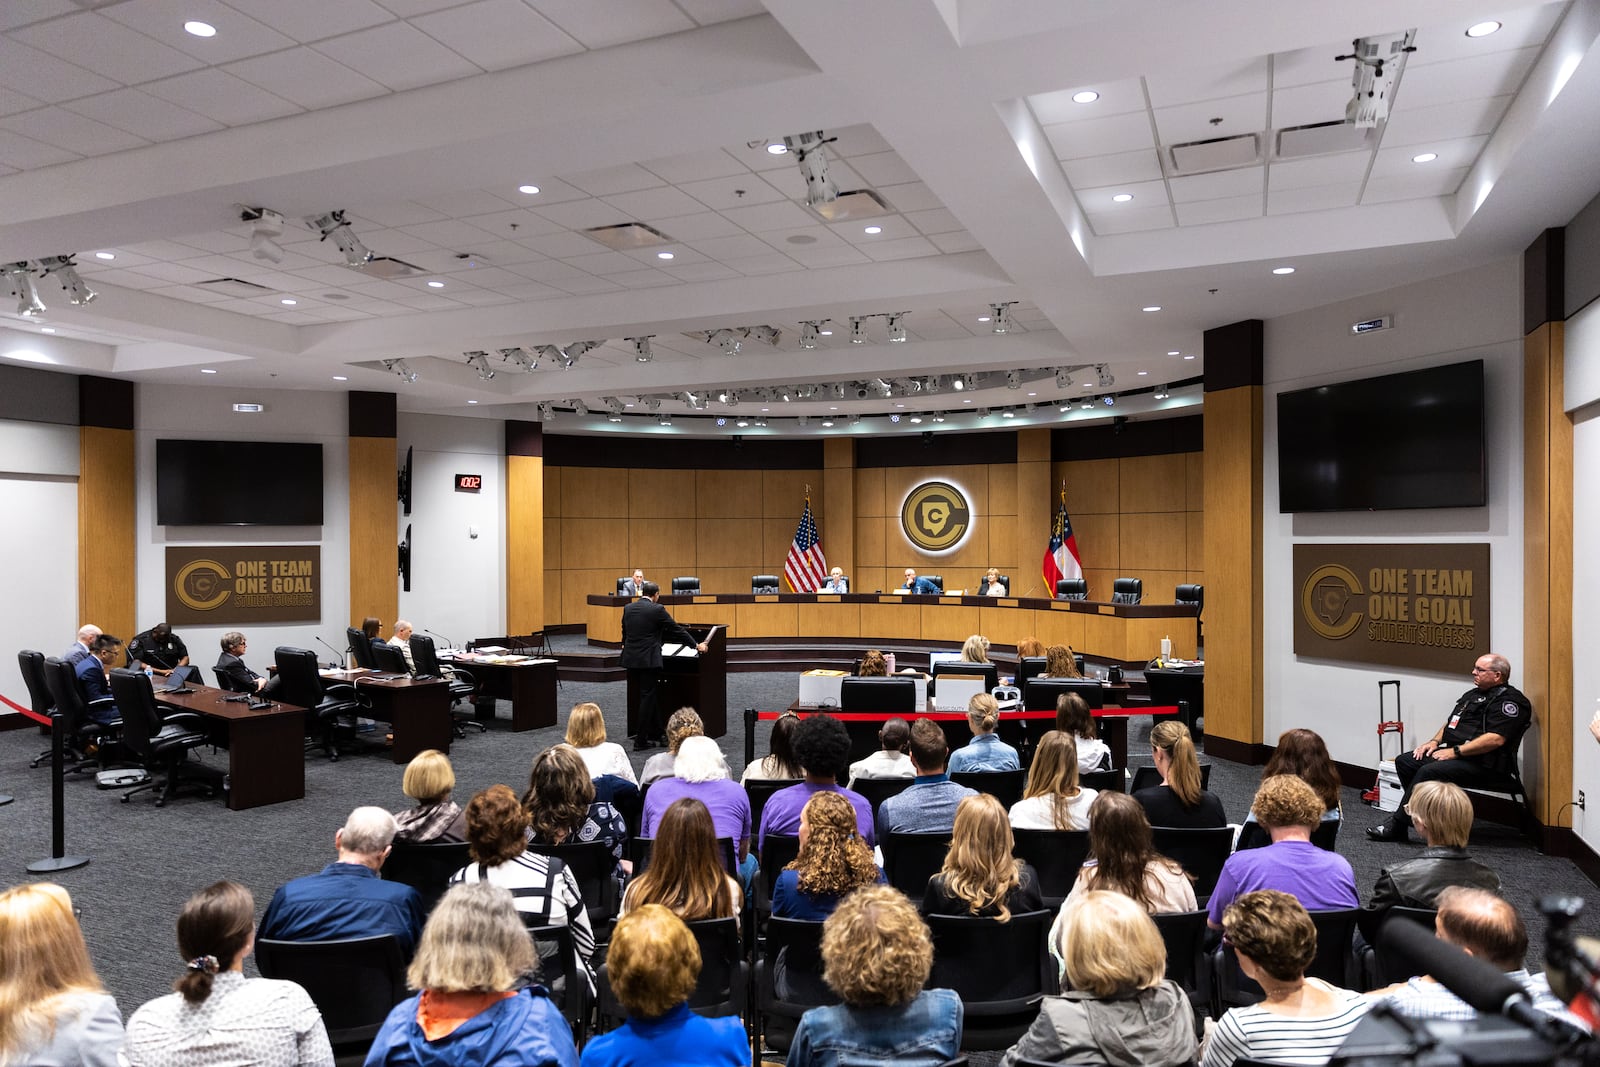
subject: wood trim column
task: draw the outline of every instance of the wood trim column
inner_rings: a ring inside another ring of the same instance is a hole
[[[1261,320],[1246,320],[1204,332],[1205,399],[1203,473],[1206,670],[1207,705],[1205,741],[1208,752],[1251,764],[1264,760],[1263,633],[1264,592],[1263,535],[1263,425],[1264,332]]]
[[[78,483],[78,623],[92,623],[127,643],[138,631],[136,604],[136,478],[133,382],[86,375],[78,378],[79,398],[80,468]]]
[[[1019,430],[1017,434],[1015,543],[1010,557],[1019,561],[1018,568],[1013,574],[1014,594],[1020,596],[1054,597],[1054,589],[1044,589],[1042,563],[1059,491],[1052,483],[1052,430],[1048,428]]]
[[[819,524],[823,550],[830,567],[840,567],[851,580],[851,591],[856,591],[859,583],[855,571],[856,548],[855,543],[856,520],[855,511],[855,439],[846,437],[825,439],[824,444],[824,465],[820,512],[817,517]]]
[[[353,391],[348,394],[349,626],[359,627],[364,616],[375,616],[389,626],[398,614],[399,581],[397,547],[399,540],[397,497],[397,410],[395,394]]]
[[[1573,423],[1564,408],[1564,331],[1562,292],[1565,284],[1563,230],[1546,230],[1524,253],[1524,528],[1524,639],[1521,663],[1513,661],[1513,681],[1533,703],[1535,730],[1521,752],[1535,816],[1545,827],[1571,826],[1570,816],[1557,814],[1572,796],[1573,682],[1572,600],[1573,582]]]
[[[506,483],[506,633],[526,634],[545,628],[545,538],[544,471],[542,425],[536,422],[507,421],[505,425]]]

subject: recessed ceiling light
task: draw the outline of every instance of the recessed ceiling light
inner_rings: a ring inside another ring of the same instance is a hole
[[[1083,388],[1089,389],[1094,387],[1094,382],[1083,382]]]
[[[1143,312],[1159,312],[1163,308],[1159,305],[1149,305],[1142,308]]]
[[[832,411],[836,411],[838,410],[837,406],[830,406],[829,410]]]
[[[57,332],[55,328],[49,327],[42,327],[40,332],[47,334],[53,334]]]
[[[882,232],[882,226],[870,225],[864,228],[864,232],[869,235],[875,235]]]
[[[1092,103],[1098,99],[1100,94],[1096,91],[1092,90],[1083,90],[1073,94],[1071,98],[1075,103],[1082,104]]]
[[[218,373],[217,370],[209,368],[202,368],[200,372],[203,374],[214,374]]]
[[[979,316],[976,320],[981,323],[986,323],[991,321],[991,316]]]
[[[541,191],[539,186],[531,184],[525,184],[518,187],[518,191],[527,195],[536,195]]]
[[[1412,157],[1412,162],[1420,164],[1434,161],[1438,158],[1437,153],[1431,152],[1424,152]]]
[[[298,302],[291,298],[282,298],[279,303],[288,306],[295,306]]]
[[[822,329],[818,331],[820,336],[831,336],[834,332],[830,329]]]
[[[1172,350],[1167,352],[1167,356],[1178,356],[1181,352],[1177,350]]]
[[[1292,266],[1281,266],[1273,269],[1271,274],[1278,275],[1287,275],[1295,273],[1295,268]]]
[[[479,401],[475,399],[470,399],[466,401],[470,405],[475,405],[479,403]]]
[[[1032,397],[1036,397],[1038,394],[1034,391],[1027,392],[1027,396]]]
[[[341,375],[334,375],[331,380],[340,381],[347,381],[349,377]]]
[[[1189,354],[1182,357],[1186,360],[1192,360],[1196,358],[1194,354]]]
[[[1492,34],[1502,28],[1502,22],[1490,20],[1477,23],[1466,29],[1465,35],[1471,38],[1481,38]]]
[[[667,251],[657,252],[657,258],[664,260],[670,260],[675,258],[674,253]]]
[[[99,259],[109,261],[115,259],[115,254],[110,252],[102,251],[95,253],[95,257]]]
[[[445,283],[437,280],[432,280],[427,282],[428,287],[437,288],[443,288]]]
[[[964,404],[972,404],[974,400],[967,398],[962,400]]]
[[[786,154],[788,151],[786,144],[779,142],[773,142],[766,145],[766,150],[769,154],[778,155]]]
[[[1134,198],[1133,194],[1127,193],[1120,193],[1115,195],[1111,198],[1114,203],[1124,203],[1132,201]]]
[[[1138,376],[1146,376],[1149,372],[1145,370],[1140,370],[1136,372]]]
[[[214,26],[200,20],[191,20],[184,23],[184,30],[192,35],[203,38],[209,38],[215,36],[217,32]]]

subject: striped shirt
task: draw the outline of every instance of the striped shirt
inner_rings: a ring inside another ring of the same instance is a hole
[[[1394,1009],[1410,1018],[1463,1021],[1470,1021],[1477,1017],[1477,1011],[1442,985],[1425,977],[1415,977],[1386,994],[1373,996],[1372,1000],[1388,999]],[[1565,1006],[1550,990],[1545,974],[1531,974],[1525,969],[1506,972],[1506,977],[1518,983],[1527,993],[1534,1008],[1587,1030],[1588,1026],[1567,1012]]]
[[[1360,993],[1338,988],[1314,978],[1306,978],[1306,984],[1316,986],[1337,999],[1333,1012],[1323,1016],[1295,1017],[1274,1013],[1259,1005],[1232,1008],[1224,1013],[1213,1029],[1206,1047],[1201,1067],[1230,1067],[1238,1058],[1251,1058],[1282,1064],[1316,1067],[1327,1063],[1369,1009],[1369,1001]]]
[[[561,862],[537,853],[525,851],[495,866],[473,862],[451,875],[450,884],[487,882],[511,891],[517,911],[527,926],[570,926],[579,973],[585,975],[593,989],[593,976],[590,966],[596,943],[577,881],[571,869]],[[554,975],[543,976],[545,984],[554,986]],[[552,878],[552,862],[560,869]],[[541,957],[547,957],[541,942]]]

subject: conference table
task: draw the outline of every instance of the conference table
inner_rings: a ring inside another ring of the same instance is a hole
[[[441,679],[422,679],[356,671],[343,671],[326,674],[331,679],[351,681],[363,699],[362,714],[389,723],[392,728],[391,758],[395,764],[404,764],[426,749],[434,749],[448,753],[453,733],[449,684]]]
[[[502,661],[497,657],[489,658],[477,653],[464,652],[440,658],[472,676],[479,694],[509,700],[512,711],[512,732],[521,732],[555,725],[557,721],[557,660],[512,656]]]
[[[226,699],[236,695],[217,688],[191,684],[189,693],[154,692],[157,703],[164,707],[197,713],[204,717],[210,742],[229,751],[227,805],[232,811],[304,798],[304,768],[305,708],[277,702],[256,710],[245,702]]]

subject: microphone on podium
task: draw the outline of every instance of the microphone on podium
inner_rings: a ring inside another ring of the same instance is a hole
[[[334,659],[330,664],[330,668],[337,669],[343,666],[342,654],[337,651],[334,647],[320,637],[320,635],[314,635],[315,640],[322,644],[332,652],[334,653]]]
[[[449,639],[433,631],[423,628],[422,632],[441,641],[446,648],[453,648],[455,647]]]

